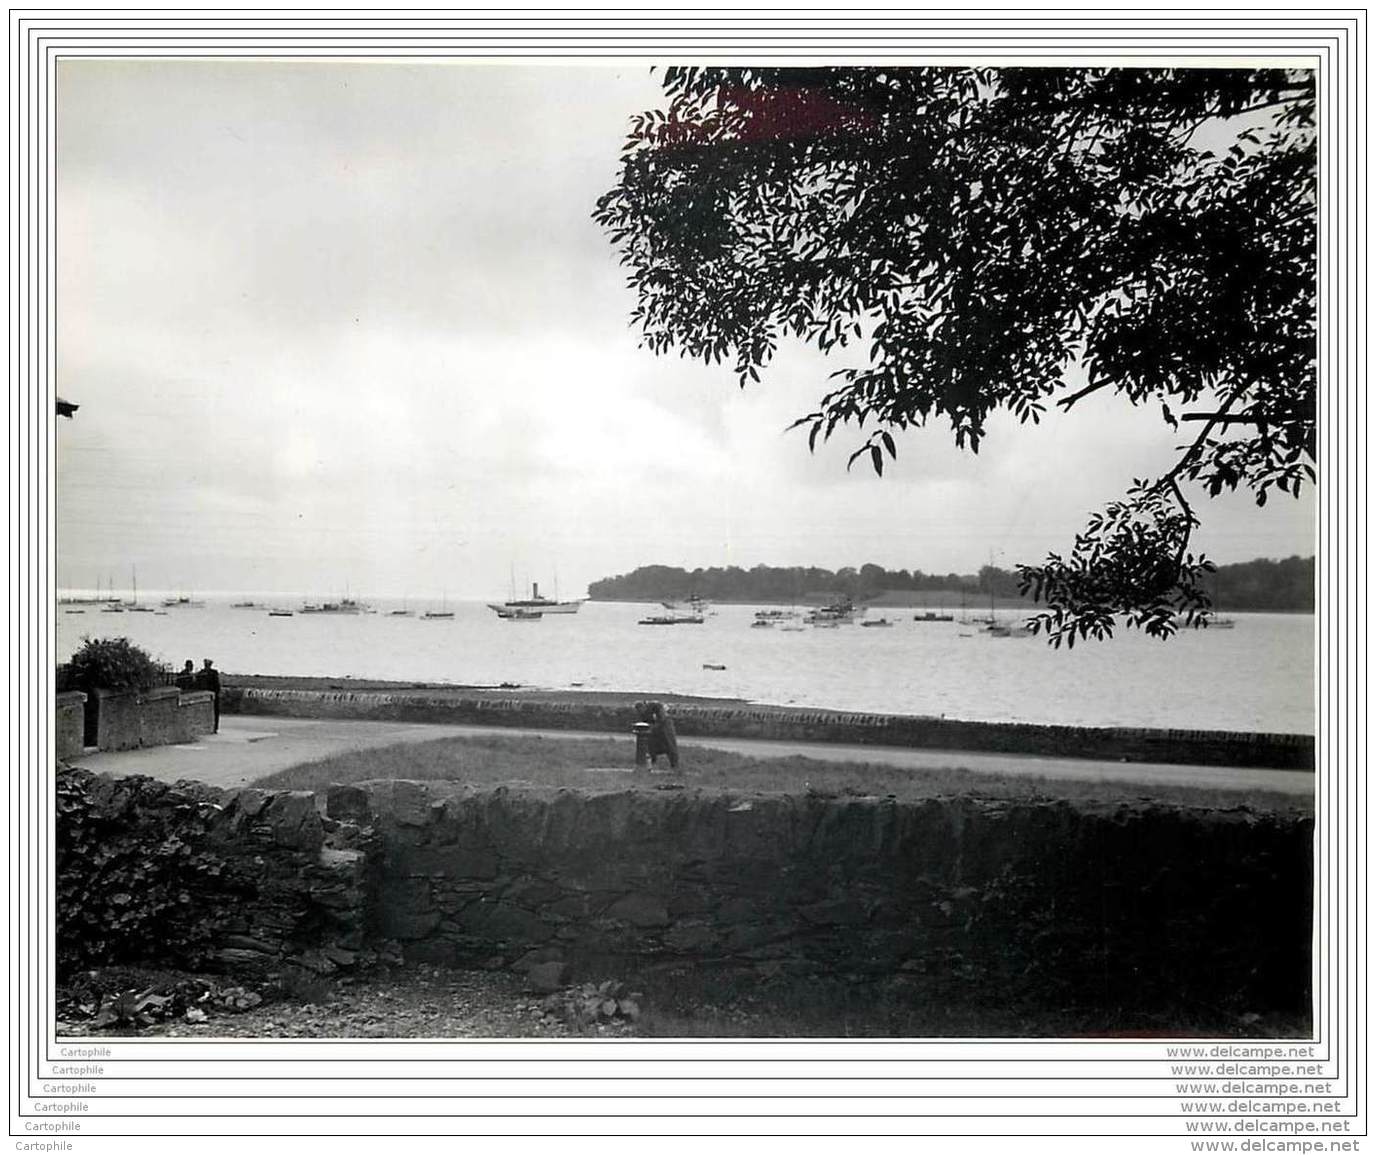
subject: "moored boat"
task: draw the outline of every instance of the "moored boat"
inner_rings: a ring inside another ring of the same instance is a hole
[[[988,626],[985,631],[988,636],[997,637],[1028,638],[1035,635],[1031,625],[1025,621],[1014,621],[1012,622],[996,622]]]
[[[639,620],[638,625],[656,625],[703,624],[705,619],[701,615],[695,614],[685,615],[653,615]]]
[[[512,598],[502,603],[488,603],[490,608],[502,616],[503,611],[525,610],[545,614],[576,614],[582,605],[581,600],[564,601],[548,598],[539,593],[539,583],[533,583],[531,596],[527,598]]]
[[[367,607],[355,600],[346,597],[337,602],[313,603],[306,603],[301,607],[300,612],[306,614],[358,614],[366,612],[370,612]]]
[[[853,600],[848,597],[843,597],[828,605],[816,608],[807,615],[805,622],[815,626],[831,626],[852,623],[858,610]]]
[[[1236,621],[1232,618],[1210,617],[1202,617],[1198,619],[1197,624],[1192,626],[1185,615],[1177,615],[1172,621],[1173,626],[1178,630],[1195,629],[1235,629]]]
[[[447,592],[442,595],[442,601],[440,610],[431,610],[427,611],[422,614],[422,619],[427,620],[447,620],[455,618],[454,612],[447,609]]]

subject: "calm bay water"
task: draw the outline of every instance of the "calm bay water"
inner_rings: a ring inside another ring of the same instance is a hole
[[[86,637],[128,637],[170,665],[211,656],[225,673],[354,677],[469,684],[514,683],[529,687],[711,695],[766,703],[979,720],[1314,733],[1314,618],[1309,615],[1238,614],[1235,629],[1186,632],[1165,644],[1127,630],[1111,641],[1056,652],[1037,638],[993,638],[957,622],[915,623],[912,610],[884,609],[894,628],[751,629],[755,606],[716,606],[702,625],[640,626],[636,621],[659,607],[588,602],[577,615],[550,615],[531,623],[503,622],[481,603],[453,603],[454,619],[387,616],[399,603],[375,602],[378,614],[269,617],[263,609],[234,609],[225,601],[152,613],[105,614],[95,607],[58,606],[57,655],[65,660]]]

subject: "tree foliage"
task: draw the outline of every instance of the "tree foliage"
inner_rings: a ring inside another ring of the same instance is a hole
[[[918,605],[925,595],[932,605],[953,605],[963,601],[978,609],[988,597],[1016,601],[1027,594],[1019,588],[1019,574],[991,565],[982,566],[977,574],[928,574],[919,569],[889,570],[871,562],[857,568],[849,567],[837,571],[816,567],[774,567],[759,565],[746,569],[736,566],[687,569],[660,565],[641,566],[629,573],[592,581],[587,590],[594,601],[681,601],[695,595],[714,601],[753,603],[817,601],[842,595],[863,602],[890,594],[905,594]],[[1261,559],[1219,567],[1202,580],[1212,606],[1230,611],[1311,611],[1315,605],[1314,557],[1294,557],[1279,560]]]
[[[862,431],[854,454],[880,473],[897,452],[895,433],[944,419],[958,444],[977,453],[996,409],[1036,423],[1053,403],[1067,411],[1097,392],[1117,394],[1183,433],[1177,458],[1160,477],[1142,479],[1090,521],[1067,556],[1020,568],[1024,587],[1048,607],[1038,620],[1055,643],[1111,633],[1116,616],[1159,637],[1208,610],[1200,579],[1211,564],[1189,550],[1198,518],[1185,492],[1248,489],[1262,505],[1273,491],[1298,495],[1316,461],[1316,167],[1313,75],[1284,70],[846,68],[670,68],[662,76],[668,106],[634,117],[615,186],[599,200],[594,216],[617,247],[638,300],[631,317],[648,349],[732,364],[743,386],[758,379],[783,338],[797,338],[845,360],[815,411],[798,419],[812,447],[844,426]]]
[[[146,690],[160,684],[165,668],[127,638],[92,639],[88,637],[67,664],[59,668],[57,689],[61,692],[74,690],[90,693],[97,689],[113,690],[128,689]]]

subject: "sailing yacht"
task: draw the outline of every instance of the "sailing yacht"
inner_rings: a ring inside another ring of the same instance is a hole
[[[151,613],[155,612],[154,607],[140,605],[138,601],[137,578],[136,571],[131,571],[132,589],[132,597],[130,602],[126,603],[126,608],[131,612]]]
[[[423,619],[429,620],[450,619],[454,618],[454,611],[447,611],[447,592],[442,598],[442,606],[440,611],[427,611],[422,615]]]

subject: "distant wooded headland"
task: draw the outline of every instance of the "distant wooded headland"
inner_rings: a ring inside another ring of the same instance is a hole
[[[1016,573],[991,566],[982,567],[977,575],[927,574],[919,570],[890,570],[868,563],[857,569],[848,567],[835,571],[814,567],[718,567],[691,570],[657,565],[640,567],[630,573],[593,582],[588,587],[592,600],[637,602],[676,601],[696,596],[715,601],[751,603],[821,602],[840,595],[877,604],[918,604],[936,607],[987,604],[991,598],[1001,605],[1021,602]],[[1216,609],[1228,611],[1312,612],[1315,606],[1314,559],[1295,556],[1281,560],[1260,559],[1221,567],[1204,582]]]

